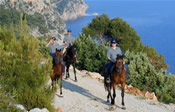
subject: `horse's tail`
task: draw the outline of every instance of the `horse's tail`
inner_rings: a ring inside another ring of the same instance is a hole
[[[101,70],[101,75],[104,76],[104,85],[105,91],[109,91],[107,90],[111,88],[111,84],[107,83],[106,82],[107,74],[105,72],[106,65],[104,65],[102,71]]]

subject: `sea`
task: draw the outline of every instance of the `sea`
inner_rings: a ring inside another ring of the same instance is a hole
[[[169,72],[175,74],[175,0],[85,0],[86,4],[90,7],[89,8],[86,12],[88,14],[98,13],[99,15],[103,14],[103,13],[108,15],[111,19],[118,17],[119,17],[126,21],[130,26],[134,28],[137,33],[141,36],[141,40],[144,44],[156,49],[158,53],[164,56],[165,56],[165,60],[166,62],[169,66],[167,70],[168,74]],[[80,17],[75,20],[67,21],[66,24],[66,28],[72,30],[72,35],[75,37],[79,37],[79,34],[82,33],[82,28],[88,25],[95,16],[83,16],[85,17]]]

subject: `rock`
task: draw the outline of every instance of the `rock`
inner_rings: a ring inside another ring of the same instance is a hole
[[[40,112],[42,111],[38,108],[35,108],[29,111],[30,112]]]
[[[20,104],[17,104],[15,105],[16,107],[17,108],[21,110],[25,110],[24,106]]]
[[[45,108],[41,109],[37,108],[35,108],[29,111],[30,112],[50,112]]]
[[[169,105],[173,107],[175,107],[175,104],[171,103]]]
[[[104,77],[102,76],[101,75],[100,80],[104,81]]]
[[[90,73],[90,77],[94,79],[100,79],[101,77],[102,76],[98,73]]]
[[[126,88],[125,91],[127,93],[131,93],[137,96],[144,96],[144,93],[137,88],[131,86],[131,85],[126,87],[124,88]]]
[[[155,94],[154,93],[152,100],[157,102],[158,100]]]
[[[152,99],[153,98],[153,94],[147,91],[145,94],[145,97],[148,99]]]
[[[59,106],[56,110],[56,112],[63,112]]]
[[[79,71],[83,74],[89,74],[88,71],[84,70]]]

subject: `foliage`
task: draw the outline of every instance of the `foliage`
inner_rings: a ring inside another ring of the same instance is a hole
[[[118,17],[119,18],[116,18],[112,19],[109,25],[110,30],[109,31],[109,35],[113,37],[120,43],[121,49],[125,51],[128,50],[134,51],[138,46],[138,45],[140,42],[140,36],[138,36],[138,35],[134,29],[126,22],[122,20],[122,19]]]
[[[125,61],[129,68],[129,74],[130,81],[129,83],[135,87],[145,91],[150,91],[155,92],[158,97],[159,101],[161,101],[167,103],[175,103],[175,88],[174,90],[175,82],[175,76],[170,74],[168,75],[166,75],[166,71],[162,69],[161,68],[158,72],[155,68],[151,63],[149,59],[145,53],[138,53],[136,54],[132,52],[127,51],[125,55],[126,55]]]
[[[92,21],[88,26],[83,28],[83,33],[84,33],[93,37],[100,38],[104,38],[102,37],[109,38],[108,40],[110,40],[111,37],[117,40],[120,45],[121,49],[125,52],[128,50],[129,50],[136,53],[142,52],[147,54],[147,55],[156,69],[157,70],[163,69],[167,68],[167,63],[166,65],[164,57],[163,55],[159,55],[155,49],[148,46],[145,46],[141,41],[140,42],[141,38],[133,28],[125,21],[118,17],[111,20],[109,18],[107,15],[103,14],[104,15],[98,16],[92,20]]]
[[[16,25],[15,26],[19,24],[20,16],[20,12],[16,11],[18,10],[12,9],[5,9],[5,7],[1,5],[0,6],[0,25],[2,26],[6,25],[8,27],[12,24]],[[32,28],[39,27],[39,30],[41,34],[47,33],[48,31],[47,27],[46,26],[44,17],[41,14],[37,13],[33,14],[35,15],[29,15],[25,14],[26,17],[28,22],[27,24]],[[24,20],[24,17],[23,18]]]
[[[40,64],[41,59],[43,59],[42,55],[39,51],[39,43],[37,39],[30,35],[30,31],[28,28],[27,23],[25,18],[24,22],[21,17],[19,26],[16,27],[18,28],[15,33],[12,25],[9,30],[5,27],[0,27],[0,80],[0,84],[6,92],[10,93],[15,95],[14,100],[15,98],[16,103],[24,105],[27,110],[37,107],[42,108],[46,108],[50,110],[50,111],[54,111],[53,107],[51,103],[53,97],[53,93],[50,89],[50,87],[46,85],[50,77],[49,77],[52,72],[52,68],[51,59],[45,61],[45,63],[42,67]]]
[[[92,40],[90,36],[87,36],[83,34],[77,39],[76,40],[74,44],[76,45],[78,54],[77,53],[78,58],[77,56],[79,62],[78,64],[78,68],[80,69],[84,69],[90,71],[96,72],[100,72],[102,67],[107,61],[106,55],[107,49],[107,47],[105,47],[105,44],[102,44],[98,45],[97,42]]]
[[[50,57],[49,56],[49,49],[45,47],[47,43],[49,40],[48,39],[50,38],[44,37],[38,37],[39,43],[39,52],[46,58]]]
[[[88,26],[89,27],[84,27],[83,29],[83,33],[86,33],[84,34],[89,35],[101,38],[105,36],[103,35],[107,35],[108,31],[108,27],[110,22],[110,18],[105,14],[100,15],[102,16],[98,16],[94,19],[92,21]]]
[[[0,105],[1,109],[0,107],[0,112],[24,112],[21,110],[16,108],[15,105],[15,101],[12,96],[13,96],[13,95],[6,93],[1,89],[3,88],[0,88]]]

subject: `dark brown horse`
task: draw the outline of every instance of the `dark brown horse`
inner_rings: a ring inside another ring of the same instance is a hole
[[[66,66],[66,79],[70,77],[69,73],[69,69],[70,65],[72,65],[74,70],[75,81],[77,81],[76,72],[75,68],[77,57],[76,58],[77,54],[77,50],[75,46],[73,46],[75,45],[71,46],[68,48],[67,49],[65,57],[64,55],[64,59]]]
[[[117,85],[120,84],[121,84],[121,88],[122,104],[122,109],[127,109],[125,108],[124,99],[124,90],[126,82],[126,69],[123,64],[123,60],[124,56],[118,55],[117,54],[117,58],[116,61],[115,66],[112,71],[111,74],[111,82],[110,84],[106,83],[106,81],[104,81],[105,89],[108,91],[107,100],[109,103],[109,96],[111,99],[111,104],[114,105],[115,103],[116,92],[115,90]],[[113,89],[113,95],[112,97],[111,89]],[[106,80],[106,76],[105,75],[105,80]]]
[[[54,59],[53,74],[54,75],[51,75],[52,84],[52,88],[54,88],[54,82],[55,84],[55,88],[56,86],[56,82],[61,82],[59,83],[60,87],[60,94],[62,94],[62,75],[63,67],[62,63],[63,59],[63,54],[61,50],[57,50],[56,48],[56,53]]]

